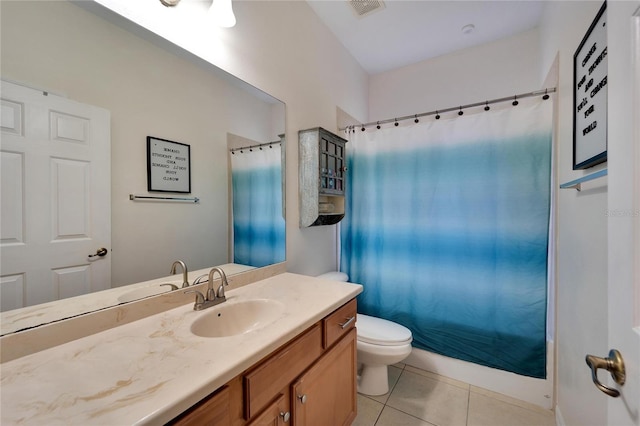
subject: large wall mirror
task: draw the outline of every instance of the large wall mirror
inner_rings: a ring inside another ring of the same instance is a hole
[[[57,171],[45,170],[47,178],[42,186],[16,181],[31,173],[8,128],[26,122],[25,116],[11,116],[23,105],[2,94],[3,142],[2,147],[3,197],[3,223],[1,248],[2,274],[1,292],[3,320],[11,317],[11,312],[47,305],[62,318],[122,302],[105,297],[103,305],[85,304],[78,296],[54,302],[66,296],[60,283],[70,284],[71,292],[108,294],[116,289],[168,276],[173,262],[179,259],[192,271],[227,264],[231,273],[285,261],[283,193],[285,106],[282,102],[111,13],[103,10],[99,16],[85,6],[65,1],[1,2],[1,79],[44,90],[70,100],[108,111],[109,124],[106,130],[110,147],[110,183],[107,196],[95,192],[88,197],[107,201],[111,227],[107,258],[110,262],[110,282],[101,284],[99,278],[76,279],[74,274],[105,259],[88,257],[100,247],[90,247],[79,259],[64,267],[49,268],[38,280],[27,275],[22,269],[45,264],[45,256],[31,254],[18,259],[10,250],[31,239],[33,232],[26,220],[31,205],[25,197],[56,198],[44,190],[53,180],[77,181],[75,172],[66,173],[64,156],[58,156]],[[147,136],[190,145],[190,194],[156,193],[147,191]],[[76,135],[74,120],[83,114],[61,112],[47,131]],[[198,203],[167,200],[131,200],[129,194],[198,197]],[[72,185],[69,197],[85,200],[80,194],[83,189]],[[5,233],[12,226],[19,228],[18,237]],[[253,159],[253,153],[268,153],[268,159]],[[89,133],[100,127],[85,123],[83,128]],[[44,221],[51,221],[53,213],[47,210]]]

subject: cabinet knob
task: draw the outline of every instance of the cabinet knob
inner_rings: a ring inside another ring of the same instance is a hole
[[[290,412],[280,412],[280,416],[282,417],[283,421],[283,422],[287,423],[289,421],[290,417]]]
[[[304,395],[297,395],[297,397],[303,405],[304,404],[305,404],[307,400],[307,398],[306,394],[302,394]]]

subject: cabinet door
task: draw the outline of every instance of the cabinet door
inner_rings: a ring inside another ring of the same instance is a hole
[[[352,329],[345,337],[324,355],[296,382],[292,386],[292,413],[295,426],[310,425],[330,425],[334,426],[349,425],[355,419],[357,407],[356,368],[356,330]]]
[[[345,156],[345,140],[323,130],[320,130],[319,147],[319,169],[320,183],[319,194],[325,194],[344,195],[345,186],[344,183],[344,172],[346,171]]]
[[[229,407],[229,388],[225,386],[200,402],[176,419],[170,422],[169,425],[176,426],[224,426],[231,425],[231,421]]]
[[[289,424],[290,416],[290,408],[288,395],[280,394],[276,400],[266,408],[264,412],[254,418],[247,426],[284,426]]]
[[[295,379],[319,358],[323,351],[321,325],[317,323],[305,332],[302,336],[298,337],[244,375],[245,419],[250,420],[264,409],[268,403]]]

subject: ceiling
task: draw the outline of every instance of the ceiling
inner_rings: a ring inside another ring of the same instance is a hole
[[[542,15],[544,1],[479,1],[385,0],[383,8],[359,17],[348,0],[306,0],[312,9],[370,75],[376,74],[470,47],[508,37],[537,27]],[[469,24],[475,25],[475,29],[469,33],[463,33],[462,28]]]

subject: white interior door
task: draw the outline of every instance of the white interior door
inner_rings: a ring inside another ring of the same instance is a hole
[[[29,88],[1,81],[1,179],[0,206],[1,210],[0,243],[0,299],[2,311],[28,306],[109,288],[111,279],[110,250],[111,246],[110,201],[110,115],[109,111]],[[92,256],[101,248],[107,249],[107,255]]]
[[[626,2],[609,2],[609,71],[611,84],[609,88],[609,114],[608,137],[611,153],[609,163],[608,222],[608,325],[609,347],[619,351],[624,361],[626,372],[625,383],[621,385],[615,383],[606,371],[600,371],[599,377],[607,386],[619,390],[620,396],[613,398],[607,397],[608,425],[640,425],[640,176],[640,94],[640,1]],[[610,27],[615,22],[615,28]]]

